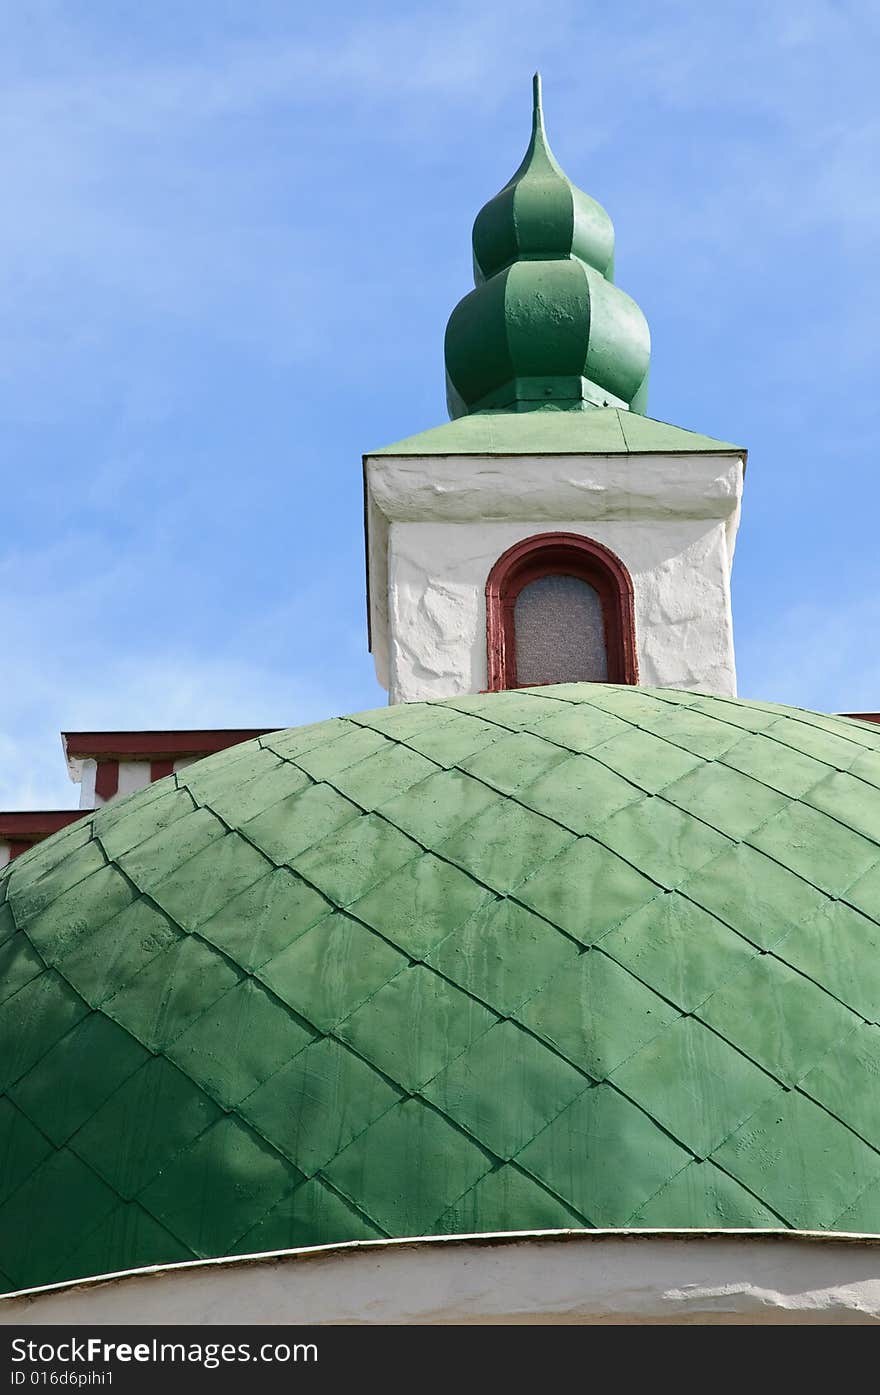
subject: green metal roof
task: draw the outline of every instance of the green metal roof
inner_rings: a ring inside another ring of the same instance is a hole
[[[478,214],[473,228],[474,289],[456,306],[449,320],[445,342],[448,406],[452,418],[486,408],[515,410],[548,402],[623,405],[645,411],[650,353],[650,332],[638,304],[614,285],[614,230],[608,214],[597,202],[571,184],[551,152],[545,133],[539,75],[535,75],[531,139],[525,157],[510,180]]]
[[[547,407],[527,412],[481,412],[456,419],[367,454],[376,456],[467,455],[617,454],[640,453],[707,453],[730,452],[746,455],[742,447],[614,407],[588,407],[583,410],[561,410]]]
[[[1,1269],[7,1289],[158,1262],[374,1237],[545,1227],[778,1227],[880,1231],[880,730],[863,723],[759,703],[599,684],[562,686],[373,711],[261,738],[202,761],[74,824],[16,860],[0,879]]]

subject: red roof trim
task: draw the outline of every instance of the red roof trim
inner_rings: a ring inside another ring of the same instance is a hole
[[[0,812],[0,838],[7,840],[18,840],[37,841],[58,831],[78,819],[94,812],[88,809],[75,809],[56,811],[26,811]]]
[[[62,734],[68,759],[99,759],[146,760],[173,759],[185,756],[211,754],[280,729],[280,727],[255,729],[226,729],[175,731],[68,732]]]
[[[873,723],[880,724],[880,713],[875,712],[873,713],[844,713],[839,715],[854,719]]]
[[[118,791],[119,777],[119,762],[115,760],[102,760],[97,763],[95,785],[95,794],[105,802],[115,796]]]

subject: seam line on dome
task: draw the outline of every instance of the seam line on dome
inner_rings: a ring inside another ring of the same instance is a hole
[[[858,829],[852,827],[844,821],[833,814],[821,809],[816,809],[811,805],[805,804],[803,798],[789,798],[787,807],[797,804],[804,804],[804,807],[814,812],[822,814],[842,828],[860,838],[870,843],[877,848],[877,856],[879,862],[880,860],[880,842],[869,835]],[[649,727],[640,724],[636,721],[625,717],[620,720],[626,721],[629,726],[644,733],[653,739],[664,743],[677,749],[686,751],[690,754],[694,754],[692,748],[685,746],[680,743],[676,742],[665,734],[652,731]],[[783,863],[762,848],[759,847],[754,850],[762,853],[787,871],[798,877],[816,890],[821,892],[825,895],[830,895],[823,888],[819,887],[816,883],[805,877],[799,872]],[[596,750],[585,753],[572,752],[572,754],[585,754],[591,759],[611,770],[616,774],[617,773],[612,766],[608,766],[601,758],[601,745]],[[526,729],[522,727],[512,728],[496,722],[492,722],[492,718],[485,715],[482,709],[479,714],[481,720],[487,721],[491,724],[499,726],[500,729],[513,734],[517,731]],[[699,757],[707,764],[712,764],[716,763],[724,764],[723,758],[724,752],[720,756],[714,757],[709,756]],[[768,739],[775,740],[775,737],[766,733],[754,733],[745,731],[741,728],[734,728],[744,734],[738,739],[743,740],[750,735],[760,734],[761,735],[768,735]],[[563,743],[553,741],[552,737],[548,737],[542,735],[540,739],[548,741],[551,745],[557,745],[562,749],[571,751],[571,747],[566,747]],[[732,843],[744,843],[750,846],[749,839],[754,833],[758,831],[756,827],[751,833],[740,839],[732,839]],[[725,722],[700,709],[700,715],[708,716],[709,720],[718,721],[720,725],[731,726],[731,724]],[[715,826],[711,824],[706,820],[695,814],[690,814],[689,816],[699,822],[703,823],[706,827],[715,828]],[[779,740],[777,743],[800,754],[797,748]],[[859,743],[853,743],[857,749],[872,751],[876,748],[863,746]],[[871,785],[870,782],[862,781],[866,788],[874,792],[876,791],[876,786]],[[650,797],[657,797],[662,798],[662,789],[652,796],[648,790],[644,793]],[[773,790],[773,786],[765,785],[763,781],[758,780],[757,783],[764,785],[765,788]],[[518,802],[516,794],[511,794],[506,796]],[[777,815],[769,815],[767,819],[764,823],[771,821]],[[554,822],[559,822],[553,819],[552,815],[542,815]],[[817,785],[823,782],[824,776],[817,779]],[[803,794],[809,793],[814,786],[810,786]],[[857,882],[862,874],[860,874],[855,879]],[[822,728],[814,727],[814,729],[822,731]],[[644,869],[636,868],[643,871],[643,875],[649,875],[642,870]],[[835,897],[832,899],[843,899],[840,897]],[[600,707],[599,710],[603,711],[606,709]],[[618,852],[617,856],[624,856]],[[725,838],[731,835],[724,834]],[[596,836],[594,835],[580,835],[583,836]],[[564,701],[564,699],[556,699],[559,701]],[[841,773],[849,773],[847,770]],[[480,778],[478,775],[472,778]],[[596,841],[602,841],[598,837]],[[608,849],[616,852],[616,849]],[[763,828],[764,824],[758,826]],[[869,916],[868,919],[875,919]],[[669,800],[664,802],[669,804]],[[723,832],[721,829],[716,831]],[[629,783],[635,783],[630,780]],[[674,780],[668,783],[674,783]],[[637,785],[636,788],[642,788]],[[672,807],[678,807],[673,804]],[[734,746],[739,743],[735,742]],[[472,772],[464,772],[469,774]],[[748,778],[756,778],[752,776]],[[860,778],[856,776],[852,778]],[[521,806],[527,808],[529,806]],[[616,713],[613,715],[620,715]]]
[[[820,1109],[831,1118],[833,1119],[843,1127],[850,1133],[853,1134],[863,1142],[874,1153],[880,1152],[880,1150],[860,1133],[852,1124],[843,1119],[830,1108],[819,1101],[814,1099],[806,1090],[801,1088],[800,1081],[793,1086],[786,1086],[784,1082],[780,1082],[783,1090],[799,1094],[809,1101],[815,1107]],[[863,1017],[862,1014],[855,1012],[843,999],[839,998],[837,994],[833,994],[826,988],[824,984],[820,983],[795,965],[788,965],[792,972],[805,979],[815,984],[822,992],[835,1001],[840,1002],[862,1022],[868,1022],[873,1028],[876,1024],[870,1023],[870,1020]],[[794,876],[805,882],[806,885],[814,887],[827,901],[835,901],[839,900],[844,904],[851,904],[846,902],[844,897],[831,897],[828,893],[817,887],[811,882],[807,878],[801,877],[801,874],[786,866],[785,863],[779,861],[770,854],[766,853],[763,849],[756,849],[763,857],[767,857],[768,860],[785,869],[789,874]],[[762,1066],[760,1062],[756,1061],[748,1053],[744,1051],[742,1047],[735,1042],[732,1042],[720,1032],[709,1024],[704,1022],[703,1026],[721,1039],[727,1042],[735,1051],[746,1059],[751,1061],[761,1069],[764,1073],[769,1075],[773,1080],[778,1080],[778,1077],[774,1076],[772,1072],[768,1071],[766,1067]],[[194,936],[210,946],[214,953],[218,953],[223,957],[229,959],[234,965],[237,971],[244,976],[248,976],[255,978],[257,974],[251,974],[246,970],[231,956],[226,954],[210,941],[201,936],[198,930],[190,931],[183,930],[183,927],[179,927],[183,934]],[[481,1143],[479,1139],[474,1139],[467,1129],[457,1124],[455,1120],[450,1116],[446,1114],[441,1110],[437,1110],[436,1106],[430,1105],[430,1102],[424,1101],[428,1104],[454,1127],[460,1132],[473,1141],[482,1149],[486,1152],[486,1145]],[[219,817],[221,823],[231,832],[242,838],[247,842],[250,842],[246,835],[242,833],[240,829],[236,828],[225,820],[222,815],[217,815],[210,804],[206,802],[202,807],[208,808],[217,817]],[[671,1133],[667,1128],[653,1120],[653,1116],[636,1101],[632,1100],[631,1103],[643,1114],[650,1118],[661,1131],[667,1133],[669,1137],[673,1138],[681,1145],[682,1141],[677,1138],[675,1134]],[[478,993],[473,993],[468,989],[462,988],[461,984],[456,984],[454,980],[445,975],[441,971],[430,966],[433,972],[442,978],[446,978],[448,982],[452,983],[460,991],[466,993],[477,1001],[483,1002]],[[637,981],[644,983],[651,988],[654,993],[659,992],[649,981],[640,977],[640,975],[636,974],[625,965],[619,965],[628,974]],[[536,1040],[540,1041],[541,1045],[544,1049],[548,1050],[559,1056],[570,1064],[569,1058],[565,1057],[561,1052],[556,1051],[546,1042],[541,1037],[536,1037]],[[787,964],[787,961],[775,952],[775,947],[767,951],[762,951],[762,953],[766,953],[767,957],[776,962]],[[412,839],[420,848],[423,852],[427,852],[436,857],[439,857],[441,861],[447,861],[449,860],[441,857],[434,849],[428,848],[417,839]],[[639,727],[637,723],[629,722],[628,724],[632,727],[648,732],[655,740],[662,741],[667,739],[663,736],[650,732],[650,728]],[[600,955],[614,962],[619,963],[620,961],[616,960],[613,954],[606,950],[598,943],[593,948],[599,949]],[[374,927],[360,920],[360,918],[355,916],[353,919],[357,920],[372,934],[381,939],[385,938],[380,933],[376,931]],[[119,864],[115,863],[114,859],[109,858],[102,843],[100,843],[101,850],[107,860],[107,864],[113,865],[125,875],[124,869],[120,868]],[[728,925],[728,928],[746,943],[751,944],[754,942],[748,940],[736,926]],[[569,935],[562,927],[553,926],[561,935],[565,936],[571,940],[576,944],[581,944],[574,937]],[[480,776],[475,776],[470,772],[465,772],[472,778],[480,781],[485,787],[494,791],[494,787],[488,781],[480,780]],[[630,1099],[626,1092],[615,1086],[614,1082],[610,1081],[606,1081],[614,1090],[624,1098]],[[522,805],[515,793],[511,795],[505,795],[505,798],[509,799],[526,809],[530,809],[528,805]],[[391,740],[392,744],[403,746],[409,745],[405,739],[397,738],[386,738],[386,739]],[[702,819],[698,815],[688,814],[688,817],[693,819],[698,822],[707,824],[705,825],[711,828],[715,826]],[[824,815],[831,818],[833,822],[839,823],[842,828],[849,830],[849,825],[842,820],[837,819],[832,815]],[[873,750],[877,748],[871,746],[865,746],[859,742],[851,742],[857,749],[868,750]],[[516,1021],[519,1028],[534,1036],[525,1025],[521,1023],[514,1017],[509,1017],[506,1019]],[[561,743],[556,743],[549,740],[549,738],[540,738],[548,741],[548,744],[555,745],[559,745],[561,750],[571,751],[571,747],[566,747]],[[752,846],[748,842],[748,838],[730,840],[735,844],[739,844],[747,846]],[[493,723],[499,726],[501,730],[508,734],[513,734],[514,728],[504,727],[503,724]],[[490,1008],[492,1012],[497,1014],[503,1019],[505,1015],[499,1013],[499,1009],[490,1003],[485,1004]],[[679,893],[692,904],[697,905],[700,903],[694,901],[688,896],[686,891],[679,890]],[[305,772],[308,778],[311,782],[310,788],[316,783],[330,783],[332,788],[332,782],[328,781],[322,782],[314,780],[314,777],[308,776],[308,772]],[[802,799],[793,799],[789,798],[788,803],[786,807],[802,803]],[[592,1081],[594,1077],[588,1075],[590,1074],[584,1071],[583,1067],[575,1066],[581,1074],[587,1075],[588,1080]],[[619,853],[616,848],[608,849],[613,852],[615,856],[620,857],[622,861],[626,862],[628,860]],[[673,1000],[667,998],[664,994],[658,995],[672,1003],[678,1013],[681,1013],[681,1009],[675,1004]],[[486,885],[480,881],[479,878],[474,877],[472,873],[468,872],[466,874],[479,885]],[[707,765],[717,760],[722,763],[721,759],[717,757],[705,758]],[[727,925],[722,916],[718,916],[716,912],[711,912],[720,923]],[[143,898],[152,901],[152,898],[148,892],[138,892]],[[295,758],[285,756],[281,758],[292,764],[296,765]],[[867,836],[863,834],[858,834],[859,837],[864,838],[870,843],[875,844],[877,840],[865,837]],[[865,1191],[869,1190],[875,1183],[869,1183],[860,1191],[859,1196]],[[571,1202],[560,1196],[560,1200],[571,1210]],[[821,731],[824,729],[813,723],[806,723],[806,725],[813,726],[815,730]],[[308,879],[297,872],[296,875],[304,882],[309,885]],[[363,1057],[368,1063],[373,1070],[379,1069],[367,1058]],[[646,794],[645,798],[653,798],[658,797],[663,799],[662,794],[654,795]],[[402,948],[392,940],[386,941],[393,945],[398,951]],[[323,1034],[323,1037],[332,1037],[335,1039],[332,1029],[331,1031]],[[670,804],[671,801],[663,800],[667,807],[677,808],[678,806]],[[234,1107],[229,1110],[225,1110],[226,1113],[234,1113],[238,1118],[237,1111]],[[60,977],[65,978],[55,966],[51,966],[53,972],[60,974]],[[761,1198],[757,1198],[762,1204],[770,1209],[768,1203]],[[686,1016],[694,1016],[699,1009],[699,1004],[694,1013],[680,1014]],[[778,743],[784,746],[789,745],[789,749],[798,749],[795,747],[791,747],[790,743],[782,742]],[[608,846],[602,843],[601,839],[593,838],[593,841],[598,843],[602,846]],[[713,1165],[724,1171],[720,1164],[713,1159]],[[170,1230],[167,1222],[162,1218],[160,1223]],[[267,1140],[275,1152],[279,1151],[274,1144],[271,1144],[271,1140]],[[488,721],[492,720],[481,713],[481,720]],[[688,1152],[694,1152],[686,1142],[684,1146]],[[247,1127],[251,1130],[258,1133],[258,1130],[254,1130],[253,1125],[247,1123]],[[322,1178],[322,1185],[328,1185],[329,1179]],[[509,1162],[501,1160],[504,1166],[511,1165],[514,1161]],[[869,782],[861,781],[868,788],[873,789]],[[384,819],[380,813],[377,813],[377,817],[381,819],[385,822],[391,822]],[[423,962],[419,960],[412,960],[412,956],[406,955],[411,962]],[[516,902],[516,897],[514,893],[509,898],[511,901]],[[46,962],[42,954],[37,950],[42,962]],[[745,1186],[738,1178],[734,1178],[740,1186]],[[326,897],[326,893],[320,891],[320,888],[316,888],[322,896]],[[656,882],[654,878],[648,878],[652,881],[655,881],[655,885],[661,886],[662,884]],[[348,1043],[344,1043],[349,1051],[353,1049]],[[291,1012],[291,1016],[297,1016],[284,1004],[285,1008]],[[548,858],[548,862],[542,865],[546,866],[553,860]],[[704,713],[700,714],[712,717],[710,713]],[[73,989],[74,992],[81,997],[78,990]],[[684,1167],[692,1166],[692,1163],[687,1163]],[[791,1222],[784,1222],[787,1226],[791,1226]],[[443,769],[448,767],[437,766],[438,769]],[[346,915],[352,913],[346,908]],[[97,835],[93,832],[92,837],[96,839]],[[595,759],[591,752],[589,758]],[[805,807],[812,809],[813,806],[806,805]],[[396,827],[393,822],[389,824],[392,827]],[[549,817],[550,822],[556,822],[556,821]],[[845,1210],[854,1203],[850,1202]],[[16,923],[17,929],[23,929]],[[210,1006],[203,1011],[210,1011]],[[533,1175],[526,1172],[526,1175],[531,1177]],[[582,754],[584,753],[570,752],[573,754]],[[457,765],[450,768],[461,768]],[[451,866],[456,866],[456,863],[450,863]],[[490,888],[496,896],[497,892]],[[675,745],[676,743],[672,742],[667,744]],[[597,764],[602,764],[602,761],[597,761]],[[412,838],[412,835],[407,834],[407,837]],[[865,911],[860,911],[860,914],[865,914]],[[26,934],[26,928],[21,932]],[[371,1224],[377,1225],[377,1223],[371,1221]],[[384,733],[378,733],[383,736],[387,735]],[[541,816],[548,819],[546,814]],[[868,917],[874,924],[873,918]],[[540,1179],[535,1178],[532,1180],[540,1181]],[[355,727],[361,724],[354,723]],[[630,863],[631,866],[635,866],[635,863]],[[388,1108],[393,1108],[396,1106],[392,1105]],[[297,1189],[296,1187],[290,1190],[294,1191]],[[571,828],[566,830],[571,833]],[[163,915],[168,913],[163,910]],[[566,825],[560,825],[565,829]],[[263,849],[257,850],[263,853]],[[80,883],[76,883],[72,885],[80,885]],[[185,1245],[185,1242],[181,1241],[180,1243]],[[549,925],[554,922],[548,921]],[[361,759],[368,759],[368,757],[364,757]],[[309,1024],[311,1030],[313,1025]],[[852,830],[857,833],[859,830]],[[742,1127],[741,1123],[737,1128]],[[233,991],[231,988],[227,992]],[[101,1009],[96,1009],[93,1011],[98,1011]],[[581,837],[586,836],[590,835],[581,835]],[[643,1049],[639,1046],[638,1050]],[[358,1133],[357,1137],[362,1136]],[[774,736],[770,739],[776,739]],[[361,762],[355,762],[356,765]],[[529,812],[535,812],[533,809]],[[697,1017],[696,1020],[702,1020]],[[831,1046],[829,1050],[834,1049]],[[297,1186],[304,1185],[300,1183]],[[546,1190],[552,1190],[545,1187]],[[549,1123],[545,1127],[549,1127]],[[539,1132],[543,1132],[542,1128]],[[638,789],[638,786],[633,787]],[[710,993],[709,997],[713,996]],[[857,1031],[857,1028],[852,1029]],[[41,1061],[44,1058],[40,1057]],[[590,1087],[587,1084],[587,1089]],[[535,1137],[539,1136],[536,1133]],[[860,777],[853,777],[858,779]],[[823,813],[826,811],[819,811]],[[712,990],[714,992],[719,990]],[[375,996],[375,992],[374,994],[370,996]],[[703,1001],[708,1001],[708,997],[707,999]],[[199,1086],[200,1089],[204,1087]],[[201,1134],[197,1136],[202,1137]],[[225,996],[224,993],[221,997]],[[699,1156],[694,1154],[695,1157]],[[767,788],[773,788],[768,786]],[[542,919],[546,919],[544,916]],[[377,992],[380,990],[374,990]],[[492,1030],[490,1028],[486,1030]],[[192,1146],[191,1144],[186,1146]],[[844,1214],[842,1211],[840,1214]],[[185,1248],[191,1248],[187,1246]]]
[[[662,883],[658,882],[635,863],[630,860],[623,854],[603,841],[601,837],[594,834],[588,834],[584,835],[575,835],[576,838],[590,838],[608,851],[618,857],[643,875],[647,875],[662,891],[672,890],[676,890],[693,904],[697,905],[700,903],[694,902],[684,889],[680,886],[673,888],[668,888]],[[447,768],[457,769],[470,778],[477,780],[487,788],[496,793],[502,793],[507,798],[511,800],[529,812],[535,812],[527,805],[522,804],[517,797],[516,793],[510,794],[500,791],[479,776],[470,771],[464,770],[458,762],[452,766]],[[772,857],[772,855],[767,853],[762,848],[756,848],[755,850],[766,856],[777,865],[781,867],[786,871],[796,876],[800,876],[800,874],[794,871],[783,863]],[[817,983],[817,986],[830,997],[836,1001],[840,1002],[851,1011],[856,1012],[845,1000],[838,997],[838,995],[832,993],[826,988],[824,984]],[[723,834],[723,830],[718,830],[716,826],[703,819],[698,815],[689,813],[689,817],[693,818],[695,821],[703,824],[714,831],[721,832],[722,836],[729,837],[729,835]],[[754,846],[748,839],[758,830],[757,828],[752,830],[750,835],[742,839],[730,839],[731,845],[744,844],[751,847]],[[550,744],[574,754],[579,753],[572,752],[570,747],[566,747],[563,743],[553,741],[552,738],[542,736],[539,739],[547,741]],[[641,727],[637,728],[643,731],[654,739],[663,742],[667,739],[662,735],[651,732],[649,728]],[[824,896],[829,896],[826,892],[808,879],[800,877],[800,879]],[[549,819],[549,821],[557,824],[568,832],[572,832],[567,825],[562,824],[551,815],[542,814],[541,817]],[[449,861],[443,855],[432,849],[428,848],[423,844],[419,843],[419,845],[425,852],[429,852],[438,857],[443,861]],[[794,965],[789,966],[802,977],[812,982],[817,982],[808,975]],[[516,888],[513,888],[508,894],[509,898],[518,904],[523,905],[524,903],[520,902],[516,896]],[[734,926],[731,925],[728,927],[748,943],[753,943]],[[569,935],[562,926],[556,926],[557,930],[566,935],[576,943],[581,944],[574,937]],[[585,753],[589,759],[596,759],[598,764],[605,765],[593,752]],[[650,798],[663,798],[662,792],[658,792],[655,796],[645,792],[645,797]],[[792,804],[797,804],[802,802],[802,800],[789,799],[787,807],[791,807]],[[372,812],[381,818],[385,818],[381,811],[381,805],[380,807]],[[677,808],[679,807],[668,802],[670,801],[663,800],[666,807]],[[515,734],[510,728],[501,726],[501,730]],[[484,718],[481,712],[480,719],[489,721],[492,725],[500,725],[496,723],[491,723],[491,719]],[[704,758],[707,763],[714,763],[714,758]],[[674,746],[678,749],[688,749],[679,747],[673,742],[666,743]],[[860,1017],[864,1022],[870,1020],[866,1019],[859,1013],[855,1014]],[[770,814],[764,823],[768,822],[775,816]],[[406,741],[401,740],[394,743],[406,745]],[[474,877],[474,880],[478,881],[482,885],[488,885],[481,882],[479,878]],[[629,725],[635,727],[637,723],[629,722]],[[726,924],[722,917],[717,917],[721,922]],[[878,847],[878,859],[880,859],[880,847]],[[848,828],[849,826],[845,824],[841,824],[842,827]],[[473,873],[468,870],[467,874],[473,876]],[[779,962],[788,963],[780,958]],[[397,825],[392,822],[392,826],[397,828]],[[647,983],[646,986],[653,987],[651,984]],[[494,890],[492,887],[486,887],[490,890]],[[458,866],[454,863],[449,864],[453,866]],[[606,766],[605,768],[611,769],[612,767]],[[369,929],[373,929],[373,927],[366,926]],[[412,837],[411,833],[406,836]],[[758,828],[763,827],[762,823]],[[838,819],[833,821],[840,822]],[[701,715],[708,715],[702,713],[701,711]],[[632,783],[630,780],[626,783]],[[633,788],[639,788],[637,785]],[[834,817],[828,814],[828,817]],[[857,832],[856,829],[851,831]],[[417,838],[415,841],[420,842]],[[834,899],[842,899],[840,898],[831,898]],[[813,806],[805,806],[810,808]],[[368,759],[368,756],[363,759]],[[331,781],[326,782],[331,784]],[[766,786],[764,788],[771,788]],[[526,909],[530,909],[528,906]]]

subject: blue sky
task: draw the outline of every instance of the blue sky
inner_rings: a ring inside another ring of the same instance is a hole
[[[733,589],[741,694],[836,710],[879,709],[877,276],[880,12],[872,0],[638,0],[615,8],[590,2],[299,3],[295,0],[19,0],[0,9],[0,407],[3,486],[0,540],[5,678],[0,695],[0,808],[74,805],[58,742],[59,729],[291,724],[383,702],[365,643],[360,454],[445,420],[442,342],[448,312],[470,286],[470,228],[476,211],[508,178],[528,142],[531,71],[542,68],[549,136],[566,173],[608,208],[617,229],[617,281],[642,305],[653,331],[651,415],[749,446],[750,458]]]

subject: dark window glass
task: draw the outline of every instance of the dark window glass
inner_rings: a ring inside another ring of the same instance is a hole
[[[604,682],[608,680],[608,667],[602,604],[596,588],[572,575],[554,574],[541,577],[523,587],[516,598],[514,612],[516,679],[518,685],[534,685],[576,681]]]

